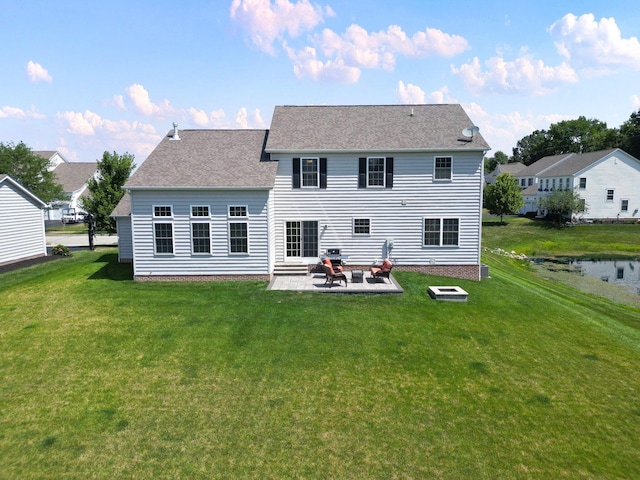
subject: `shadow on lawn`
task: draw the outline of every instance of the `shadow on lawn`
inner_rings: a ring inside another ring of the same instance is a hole
[[[118,256],[115,252],[109,254],[105,254],[96,259],[94,263],[102,263],[105,265],[89,277],[90,280],[101,280],[124,281],[128,281],[133,279],[132,268],[132,263],[118,263]]]

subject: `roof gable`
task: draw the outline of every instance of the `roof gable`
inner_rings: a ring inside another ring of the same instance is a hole
[[[62,185],[65,192],[73,192],[78,190],[84,186],[88,181],[97,171],[97,162],[69,162],[59,164],[53,171],[56,177],[57,182]]]
[[[273,188],[278,163],[269,161],[263,149],[268,135],[267,130],[179,130],[179,139],[173,140],[171,130],[125,184],[125,188],[242,188]]]
[[[339,151],[372,151],[467,150],[483,151],[491,148],[479,133],[471,140],[462,134],[462,130],[471,125],[471,121],[460,105],[436,104],[430,105],[312,106],[275,106],[270,133],[266,148],[266,152]]]
[[[0,187],[3,184],[11,185],[17,190],[30,200],[35,203],[41,208],[46,207],[46,203],[41,200],[35,195],[30,191],[24,187],[7,174],[0,174]]]

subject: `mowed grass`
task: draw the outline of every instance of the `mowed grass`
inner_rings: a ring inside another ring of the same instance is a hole
[[[640,478],[640,309],[620,306],[535,277],[524,267],[505,258],[487,254],[492,279],[481,282],[454,281],[471,294],[467,303],[438,303],[425,294],[428,285],[450,285],[453,280],[398,271],[394,273],[406,293],[388,296],[311,294],[267,291],[265,282],[191,283],[138,283],[131,281],[131,266],[117,264],[116,250],[89,251],[0,277],[0,478],[39,479],[185,478],[384,478]]]
[[[610,224],[577,225],[569,227],[557,227],[552,223],[544,220],[521,217],[504,217],[506,225],[501,225],[498,217],[485,217],[483,224],[483,246],[487,248],[501,248],[508,251],[514,251],[531,256],[545,257],[580,256],[587,252],[591,258],[640,257],[640,224],[615,225]]]

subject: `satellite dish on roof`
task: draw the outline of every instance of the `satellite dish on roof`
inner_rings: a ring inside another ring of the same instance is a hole
[[[479,127],[473,125],[463,129],[462,134],[466,137],[471,139],[472,142],[474,136],[479,133]]]

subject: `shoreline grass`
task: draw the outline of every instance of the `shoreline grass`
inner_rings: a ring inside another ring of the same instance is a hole
[[[471,295],[465,304],[432,301],[425,288],[451,280],[401,271],[395,275],[406,291],[400,296],[348,296],[266,291],[266,282],[174,283],[138,283],[131,281],[131,266],[118,264],[115,249],[76,252],[73,257],[0,276],[0,473],[7,478],[628,478],[640,477],[640,408],[636,405],[640,384],[640,309],[619,305],[545,280],[505,257],[486,255],[492,278],[482,282],[458,281]]]

